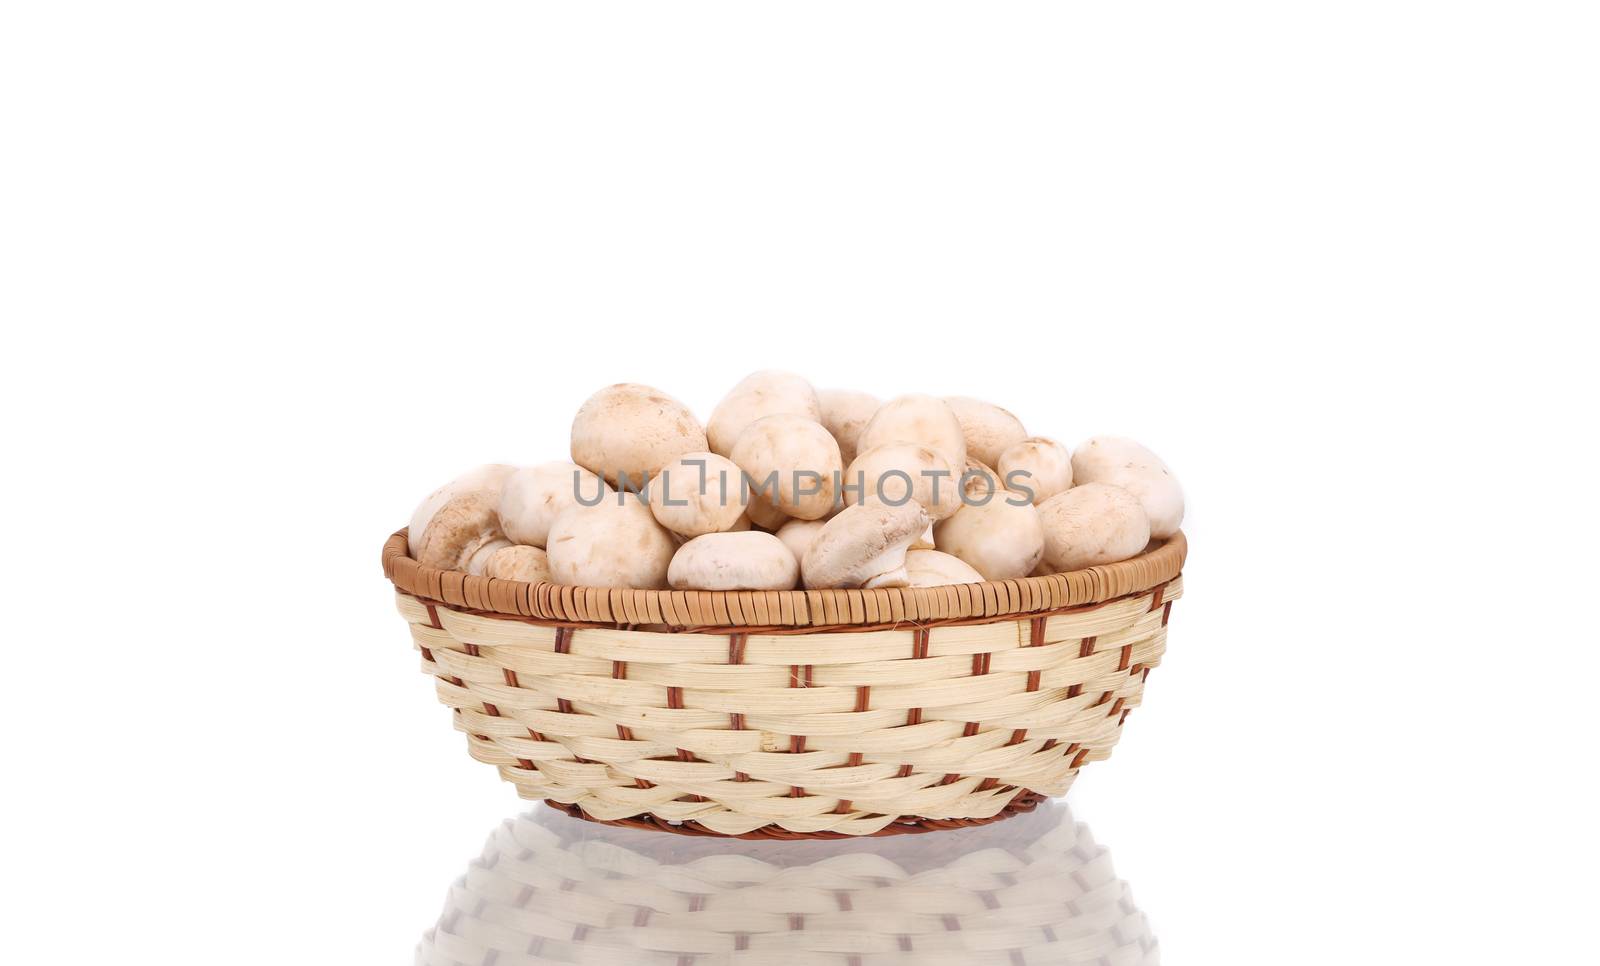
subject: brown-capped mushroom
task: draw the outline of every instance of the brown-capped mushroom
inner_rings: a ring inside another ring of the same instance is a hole
[[[487,577],[535,583],[552,581],[547,552],[537,547],[522,545],[513,545],[499,548],[488,559],[482,574]]]
[[[739,382],[715,408],[707,425],[707,435],[711,451],[729,457],[738,438],[750,424],[763,417],[781,414],[799,415],[819,424],[822,418],[821,405],[816,392],[809,382],[795,374],[780,370],[762,370],[749,375]]]
[[[1150,541],[1150,531],[1148,519],[1137,497],[1125,489],[1101,483],[1087,483],[1056,494],[1037,508],[1044,528],[1044,557],[1052,572],[1065,572],[1124,560],[1140,554]]]
[[[665,588],[668,568],[677,546],[667,530],[658,524],[648,506],[637,495],[623,493],[592,506],[577,505],[564,510],[551,527],[546,548],[553,583],[599,587]]]
[[[464,473],[434,491],[416,507],[411,517],[408,532],[409,549],[412,557],[420,560],[418,554],[427,524],[448,500],[465,492],[475,490],[486,491],[497,501],[506,479],[516,471],[517,467],[506,464],[484,464]]]
[[[1105,483],[1122,487],[1135,495],[1143,506],[1150,521],[1151,536],[1157,539],[1168,539],[1178,531],[1184,515],[1184,496],[1178,480],[1163,461],[1147,448],[1129,438],[1098,436],[1085,441],[1072,454],[1073,479],[1078,483]]]
[[[940,452],[953,467],[964,467],[967,457],[967,448],[962,426],[951,407],[939,398],[927,395],[911,394],[898,397],[882,405],[863,429],[857,441],[858,451],[862,453],[881,446],[897,443],[916,443]]]
[[[836,497],[836,481],[843,469],[838,444],[821,424],[799,415],[779,414],[752,421],[735,443],[730,457],[762,497],[789,517],[797,519],[821,519],[832,511]]]
[[[818,391],[821,407],[822,423],[838,443],[843,464],[848,465],[859,454],[858,440],[862,431],[881,405],[881,401],[876,397],[864,392],[834,389]]]
[[[935,550],[913,550],[908,551],[905,557],[905,567],[910,588],[981,582],[985,579],[981,573],[953,555]]]
[[[909,503],[898,507],[875,504],[859,504],[848,507],[826,523],[807,551],[800,566],[806,588],[905,587],[909,579],[905,569],[905,555],[910,545],[928,526],[928,516],[919,504]]]
[[[573,461],[604,478],[611,486],[641,491],[649,477],[665,464],[685,453],[704,451],[708,448],[705,431],[685,404],[652,387],[628,382],[605,387],[590,397],[579,409],[572,424],[571,453]],[[625,474],[628,486],[619,485]]]
[[[711,533],[736,530],[742,519],[747,529],[749,522],[745,510],[740,469],[733,461],[708,451],[686,454],[664,465],[649,486],[650,508],[658,522],[679,536],[692,538]]]
[[[672,588],[717,591],[748,590],[786,590],[795,587],[800,568],[788,549],[775,535],[759,531],[709,533],[692,539],[679,548],[669,564],[668,582]]]
[[[952,516],[936,525],[935,536],[938,548],[962,560],[991,581],[1012,579],[1029,575],[1042,559],[1044,550],[1044,530],[1038,509],[1030,503],[1008,501],[1009,494],[1001,490],[984,503],[968,503]]]
[[[990,466],[997,464],[1001,455],[1007,448],[1028,438],[1025,428],[1016,416],[1002,407],[970,397],[952,396],[943,400],[954,412],[963,431],[968,456]]]
[[[538,547],[545,547],[550,527],[562,511],[581,502],[596,502],[614,498],[612,489],[596,474],[574,463],[549,462],[519,469],[506,480],[498,506],[503,531],[512,543]]]
[[[1071,455],[1064,446],[1052,439],[1041,437],[1031,437],[1013,445],[1003,452],[996,467],[1006,488],[1031,494],[1032,502],[1037,505],[1072,486],[1073,479]]]

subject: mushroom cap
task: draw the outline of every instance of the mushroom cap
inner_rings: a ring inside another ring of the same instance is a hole
[[[937,547],[974,568],[987,580],[995,581],[1018,578],[1029,575],[1043,558],[1044,546],[1043,524],[1038,509],[1030,503],[1015,504],[1007,501],[1005,491],[1000,491],[985,503],[964,505],[955,515],[935,525]]]
[[[676,534],[691,538],[711,533],[735,530],[742,519],[747,527],[739,467],[729,459],[707,451],[685,454],[661,467],[649,487],[649,502],[651,511],[659,523]]]
[[[827,520],[790,520],[779,528],[776,535],[793,554],[798,564],[804,557],[806,552],[826,524]]]
[[[563,511],[552,525],[546,549],[553,583],[600,587],[665,588],[669,563],[677,546],[666,529],[659,525],[643,500],[632,494],[619,494],[589,508],[578,504]]]
[[[487,577],[533,583],[552,581],[547,552],[537,547],[522,545],[513,545],[500,548],[489,557],[483,573]]]
[[[880,503],[891,505],[904,502],[906,498],[924,507],[931,520],[941,520],[953,514],[961,507],[960,472],[937,449],[914,443],[892,443],[864,451],[850,465],[844,476],[844,499],[847,506],[862,503]]]
[[[499,493],[492,489],[477,488],[464,490],[448,497],[426,523],[419,539],[411,541],[414,557],[419,564],[444,570],[462,570],[480,548],[494,540],[502,539],[497,512]]]
[[[514,544],[542,547],[546,544],[550,527],[561,512],[582,500],[591,501],[597,497],[603,501],[615,492],[596,474],[574,463],[548,462],[519,469],[506,480],[500,497],[499,512],[503,531]]]
[[[914,549],[908,551],[905,557],[905,565],[910,587],[927,587],[981,582],[985,579],[982,574],[955,556],[935,550]]]
[[[996,471],[988,464],[969,456],[959,482],[964,503],[983,501],[997,497],[1004,492],[1004,488]]]
[[[1072,475],[1078,483],[1105,483],[1125,488],[1139,499],[1149,517],[1152,537],[1166,540],[1177,532],[1183,519],[1185,508],[1181,485],[1165,463],[1149,449],[1130,439],[1110,436],[1096,436],[1082,443],[1072,454]]]
[[[1000,458],[997,467],[1003,483],[1010,489],[1032,492],[1032,501],[1037,505],[1053,496],[1070,488],[1073,484],[1073,466],[1070,453],[1063,445],[1052,439],[1041,437],[1030,437],[1007,448]]]
[[[791,519],[762,494],[751,491],[744,513],[752,526],[773,534]]]
[[[470,470],[435,490],[416,507],[410,520],[408,531],[411,555],[416,558],[420,540],[428,522],[447,500],[463,491],[478,489],[489,490],[498,494],[507,478],[516,471],[517,467],[506,464],[484,464]]]
[[[1088,483],[1069,489],[1050,498],[1037,508],[1044,528],[1044,559],[1053,572],[1064,572],[1121,561],[1140,554],[1151,540],[1148,519],[1137,497],[1125,489],[1101,483]]]
[[[826,523],[805,554],[801,566],[805,587],[812,589],[829,588],[907,586],[908,577],[905,571],[905,553],[911,542],[927,528],[929,517],[919,504],[910,503],[899,507],[871,504],[860,504],[848,507]]]
[[[692,539],[679,548],[669,564],[668,582],[672,588],[720,591],[737,590],[786,590],[795,587],[800,567],[787,547],[774,535],[759,531],[709,533]]]
[[[881,405],[881,400],[867,393],[851,390],[832,389],[818,391],[821,408],[821,422],[838,443],[843,464],[849,465],[859,452],[857,442],[862,431]]]
[[[991,466],[997,463],[1002,453],[1011,446],[1026,439],[1028,435],[1020,419],[1004,408],[972,397],[952,396],[943,399],[956,415],[963,432],[968,456]]]
[[[918,394],[911,394],[898,397],[882,405],[863,429],[857,441],[858,451],[863,453],[880,446],[895,443],[916,443],[938,451],[955,467],[964,467],[967,457],[967,447],[961,423],[949,405],[937,397]]]
[[[750,481],[751,490],[761,486],[761,496],[788,516],[799,519],[821,519],[831,512],[835,502],[837,478],[843,469],[838,444],[821,424],[805,417],[791,414],[777,414],[753,421],[738,438],[729,456]],[[775,492],[766,482],[775,476]]]
[[[640,488],[659,468],[684,453],[703,451],[708,447],[705,431],[685,404],[653,387],[631,383],[620,383],[600,389],[581,405],[573,421],[571,435],[571,453],[573,461],[604,478],[613,487],[618,486],[622,473],[627,475],[631,487]]]
[[[746,376],[719,402],[706,426],[710,451],[729,457],[738,438],[751,423],[763,417],[780,414],[798,415],[819,423],[822,417],[821,405],[815,389],[801,376],[783,370],[761,370]]]
[[[482,576],[486,574],[486,568],[493,555],[500,550],[513,546],[512,542],[502,536],[490,540],[482,544],[470,557],[462,568],[469,574]]]

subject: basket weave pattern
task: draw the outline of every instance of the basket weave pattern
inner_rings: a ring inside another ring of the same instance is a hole
[[[995,818],[1029,795],[1063,794],[1083,764],[1107,757],[1130,710],[1140,703],[1146,676],[1162,657],[1171,605],[1182,592],[1180,534],[1161,567],[1136,559],[1133,570],[1161,580],[1136,592],[1053,610],[932,622],[816,628],[731,626],[660,631],[614,626],[576,626],[462,606],[402,591],[396,599],[442,702],[450,707],[475,759],[496,766],[522,797],[577,807],[585,817],[612,822],[641,816],[717,835],[825,836],[882,834],[910,825]],[[536,600],[550,585],[522,585],[477,595]],[[1115,573],[1089,582],[1107,585],[1131,578]],[[925,606],[908,592],[900,609]],[[1048,594],[1013,593],[1048,603]]]
[[[891,964],[978,966],[1048,963],[1089,966],[1155,966],[1160,949],[1127,884],[1116,878],[1109,853],[1059,805],[1012,823],[951,837],[949,849],[840,843],[734,849],[725,843],[682,843],[656,849],[642,836],[611,833],[595,837],[554,816],[519,817],[499,827],[463,877],[450,888],[440,920],[417,947],[417,965],[578,963],[679,966],[720,963]]]

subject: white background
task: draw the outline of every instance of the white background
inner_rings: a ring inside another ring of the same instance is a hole
[[[1127,433],[1158,449],[1187,484],[1192,553],[1168,651],[1113,760],[1087,768],[1069,800],[1116,859],[1173,963],[1568,962],[1594,957],[1597,651],[1594,381],[1600,210],[1595,12],[1581,3],[480,3],[59,3],[9,4],[0,15],[0,301],[6,456],[4,881],[9,961],[402,962],[493,825],[520,808],[509,786],[469,757],[422,675],[379,569],[379,547],[425,492],[474,463],[562,459],[575,407],[602,384],[641,380],[680,396],[701,415],[747,370],[781,365],[826,386],[983,395],[1050,436]]]

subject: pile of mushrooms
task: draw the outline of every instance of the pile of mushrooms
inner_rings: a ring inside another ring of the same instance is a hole
[[[716,590],[924,587],[1064,572],[1124,560],[1177,533],[1184,511],[1182,488],[1157,455],[1129,439],[1098,435],[1071,450],[1052,438],[1030,436],[1017,416],[998,406],[968,397],[902,396],[885,402],[857,391],[818,391],[796,374],[768,369],[751,374],[730,390],[703,426],[685,404],[650,386],[627,383],[601,388],[578,409],[571,431],[571,462],[479,466],[429,495],[411,517],[410,552],[421,565],[497,578],[587,586]]]

